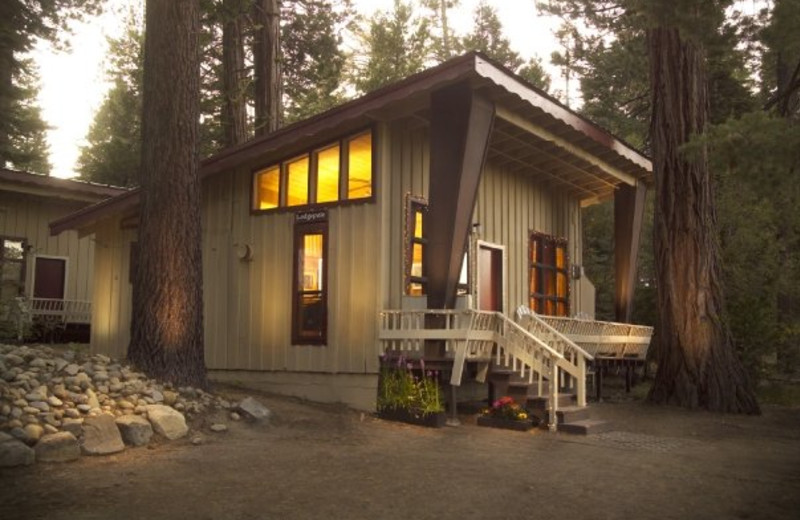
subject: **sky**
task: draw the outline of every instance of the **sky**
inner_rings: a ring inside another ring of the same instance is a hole
[[[75,164],[89,127],[109,87],[104,75],[107,46],[106,38],[122,34],[124,14],[131,7],[141,6],[144,0],[108,0],[106,11],[100,18],[73,25],[74,36],[70,39],[72,49],[63,53],[55,50],[45,43],[40,43],[32,54],[38,66],[41,82],[39,101],[45,121],[51,128],[47,132],[53,176],[70,177],[75,175]],[[526,59],[538,55],[552,77],[555,90],[559,88],[558,70],[549,65],[550,54],[558,47],[553,33],[559,22],[536,14],[535,0],[490,0],[487,2],[496,8],[506,36],[510,41],[513,49]],[[473,11],[479,0],[461,0],[457,9],[448,11],[448,21],[456,33],[465,33],[471,30]],[[379,9],[390,9],[394,0],[353,0],[356,9],[367,17]]]

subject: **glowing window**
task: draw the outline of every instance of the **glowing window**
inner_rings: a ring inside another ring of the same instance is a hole
[[[337,144],[316,152],[317,166],[317,181],[316,202],[320,203],[337,201],[339,196],[340,158],[340,146]]]
[[[292,343],[301,345],[310,344],[324,344],[326,340],[327,323],[326,256],[327,223],[296,226],[295,243],[295,270]]]
[[[256,173],[255,191],[255,207],[258,209],[270,209],[279,207],[280,179],[280,166],[274,166]]]
[[[569,311],[569,298],[568,263],[565,240],[537,233],[533,233],[530,238],[529,257],[529,305],[532,310],[540,314],[562,316],[567,316]]]
[[[372,138],[371,131],[352,138],[348,142],[348,165],[347,198],[350,199],[367,198],[372,196]]]
[[[286,206],[292,206],[304,205],[308,204],[309,159],[307,155],[296,159],[287,163],[286,167],[287,171],[287,191]]]
[[[405,268],[406,278],[406,294],[416,296],[424,294],[426,279],[423,273],[423,263],[426,240],[423,236],[424,213],[427,209],[427,205],[423,200],[409,198],[407,209],[406,234],[408,241],[406,245],[406,264]]]

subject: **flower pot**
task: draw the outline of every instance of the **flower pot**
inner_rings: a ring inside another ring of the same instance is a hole
[[[436,428],[440,428],[445,426],[446,420],[446,416],[445,412],[439,412],[424,414],[411,412],[405,409],[386,409],[378,412],[378,416],[383,419],[388,420],[402,422],[415,425]]]
[[[534,424],[531,420],[527,420],[521,421],[485,415],[482,415],[477,418],[477,424],[480,426],[498,428],[519,431],[527,431],[533,428]]]

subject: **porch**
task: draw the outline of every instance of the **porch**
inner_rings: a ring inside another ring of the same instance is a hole
[[[434,345],[442,355],[436,361],[443,361],[449,368],[451,388],[461,386],[468,363],[475,364],[475,380],[481,384],[491,380],[496,375],[511,375],[514,379],[510,384],[516,387],[526,405],[541,409],[551,431],[557,430],[566,413],[580,414],[587,405],[587,378],[612,360],[633,366],[644,363],[653,331],[651,327],[584,319],[540,316],[521,305],[514,321],[502,313],[476,310],[389,310],[381,312],[379,336],[382,352],[394,351],[426,359],[426,345]]]
[[[62,334],[69,327],[84,327],[88,328],[91,322],[92,306],[91,301],[45,298],[32,298],[20,297],[16,299],[16,308],[14,314],[17,320],[18,340],[22,341],[26,335],[26,331],[34,324],[41,328],[40,334],[47,337],[51,337],[55,334]]]

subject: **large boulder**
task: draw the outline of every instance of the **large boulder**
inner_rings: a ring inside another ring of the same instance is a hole
[[[166,405],[147,405],[147,412],[148,418],[155,432],[165,437],[170,440],[178,439],[184,436],[188,433],[188,428],[184,416],[176,410]]]
[[[115,453],[124,450],[124,444],[120,433],[117,427],[113,416],[106,414],[102,414],[95,417],[88,417],[84,420],[83,427],[83,437],[81,447],[83,453],[91,455],[103,455]]]
[[[2,437],[6,440],[0,440],[0,467],[10,467],[24,465],[29,465],[35,463],[35,454],[34,450],[15,438],[10,438]]]
[[[64,462],[76,460],[81,456],[81,449],[77,439],[71,432],[60,432],[51,434],[44,435],[35,446],[36,460],[42,462]]]
[[[134,415],[126,415],[117,418],[116,423],[125,444],[132,446],[142,446],[148,444],[153,434],[153,429],[149,421],[140,416]]]
[[[251,397],[247,397],[240,402],[237,407],[237,410],[241,412],[245,418],[250,420],[264,423],[268,423],[271,415],[271,411],[255,399]]]

